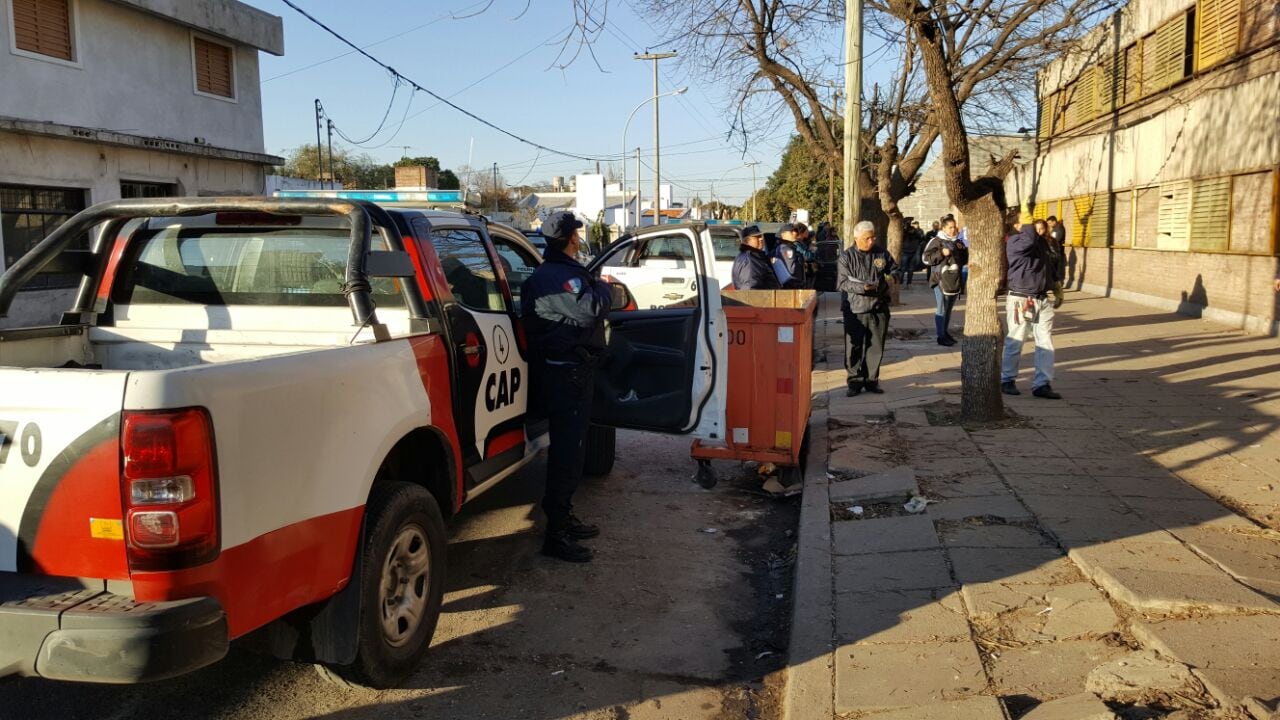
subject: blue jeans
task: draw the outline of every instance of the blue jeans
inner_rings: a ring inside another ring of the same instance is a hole
[[[1032,381],[1032,389],[1051,384],[1054,376],[1054,359],[1055,351],[1051,336],[1054,317],[1053,300],[1049,298],[1033,299],[1034,317],[1031,321],[1023,317],[1023,308],[1028,299],[1011,295],[1006,299],[1006,318],[1008,334],[1005,339],[1001,378],[1004,383],[1013,382],[1017,377],[1023,345],[1029,335],[1034,337],[1035,348],[1034,357],[1035,372]]]
[[[936,303],[935,316],[942,318],[940,327],[944,335],[949,333],[949,327],[955,303],[958,295],[947,295],[942,292],[940,285],[935,285],[933,289]],[[938,339],[942,339],[941,335]]]

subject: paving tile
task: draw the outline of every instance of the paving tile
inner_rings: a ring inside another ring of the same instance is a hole
[[[1280,534],[1257,531],[1250,533],[1235,532],[1209,528],[1181,528],[1171,531],[1195,551],[1246,584],[1258,589],[1280,587]]]
[[[1116,456],[1109,458],[1080,458],[1074,459],[1075,465],[1085,473],[1096,476],[1117,476],[1121,475],[1151,477],[1170,477],[1169,471],[1152,461],[1138,456]]]
[[[1185,499],[1130,497],[1125,502],[1136,510],[1144,517],[1169,530],[1181,528],[1210,527],[1226,529],[1255,529],[1255,525],[1221,504],[1209,498],[1191,500]]]
[[[948,587],[954,584],[941,550],[929,550],[898,553],[834,557],[836,592],[873,592],[891,590],[932,589]]]
[[[1192,671],[1205,685],[1208,690],[1224,705],[1242,704],[1249,708],[1253,717],[1273,719],[1280,713],[1280,669],[1271,667],[1257,668],[1241,668],[1233,667],[1222,669],[1217,668],[1203,669],[1196,669]]]
[[[1042,699],[1051,699],[1073,695],[1084,691],[1088,674],[1097,665],[1130,652],[1127,648],[1111,646],[1100,640],[1072,640],[1047,644],[1000,650],[990,660],[992,680],[1001,695],[1023,694]]]
[[[1148,544],[1124,543],[1072,549],[1069,555],[1083,573],[1114,598],[1137,609],[1155,612],[1183,612],[1191,610],[1208,610],[1222,612],[1259,611],[1280,612],[1280,608],[1274,602],[1242,585],[1220,569],[1197,557],[1183,546],[1160,543]]]
[[[1059,579],[1073,579],[1077,577],[1076,571],[1061,551],[1055,548],[955,548],[948,551],[957,581],[963,584],[989,582],[1018,583],[1054,582]]]
[[[832,530],[834,552],[838,555],[854,555],[931,549],[939,546],[939,541],[931,520],[923,515],[846,521],[833,523]]]
[[[1280,615],[1253,615],[1249,616],[1226,616],[1134,622],[1132,628],[1135,636],[1145,644],[1162,653],[1198,669],[1261,668],[1280,669],[1280,654],[1276,650],[1280,645]],[[1280,690],[1278,685],[1272,692]]]
[[[1004,474],[1005,481],[1019,494],[1055,496],[1081,496],[1094,495],[1105,496],[1108,492],[1099,482],[1087,475],[1050,475]]]
[[[1177,539],[1154,523],[1135,514],[1125,516],[1119,521],[1107,515],[1086,515],[1067,518],[1051,517],[1040,517],[1040,524],[1048,532],[1065,548],[1090,547],[1104,543],[1155,542],[1178,543]]]
[[[969,641],[970,630],[959,595],[954,589],[949,589],[861,593],[846,593],[836,596],[836,631],[839,644],[870,644]]]
[[[1081,581],[1062,585],[1043,584],[978,583],[965,585],[961,591],[980,634],[991,634],[1023,643],[1039,643],[1078,638],[1099,637],[1117,629],[1120,622],[1109,602],[1091,583]]]
[[[981,661],[974,646],[967,642],[891,645],[857,645],[840,647],[835,654],[835,709],[837,713],[932,705],[979,694],[985,689],[987,682]]]
[[[899,466],[885,472],[849,480],[833,482],[828,486],[831,502],[866,502],[903,497],[908,498],[918,493],[914,470],[905,466]]]
[[[1107,705],[1094,694],[1085,692],[1042,703],[1023,716],[1020,720],[1114,720],[1116,716]]]
[[[933,520],[962,520],[966,518],[991,516],[1011,521],[1030,520],[1033,515],[1011,494],[991,495],[993,496],[963,497],[945,499],[929,505],[926,512]]]
[[[1114,433],[1104,430],[1061,430],[1054,432],[1046,432],[1047,440],[1067,456],[1076,459],[1086,458],[1093,459],[1104,459],[1132,454],[1134,448],[1120,439]]]
[[[920,490],[928,498],[937,499],[999,495],[1008,495],[1012,492],[998,475],[972,475],[929,477],[923,478],[919,481]]]
[[[1001,702],[996,698],[988,696],[975,696],[960,700],[880,712],[867,716],[867,720],[1007,720],[1008,716]]]
[[[984,457],[944,457],[915,462],[913,465],[918,477],[956,476],[971,475],[990,475],[992,470],[992,464]]]
[[[946,524],[939,532],[943,547],[1002,548],[1023,548],[1052,547],[1051,541],[1041,533],[1033,529],[1015,525],[962,523],[960,524]]]
[[[1159,478],[1139,476],[1097,476],[1092,479],[1096,485],[1120,497],[1171,498],[1189,500],[1203,500],[1209,498],[1202,491],[1182,480],[1173,476]]]
[[[1011,474],[1040,474],[1044,475],[1079,474],[1083,473],[1079,465],[1074,460],[1067,458],[1054,458],[1050,461],[1037,457],[1006,456],[988,455],[992,463],[1004,475]]]

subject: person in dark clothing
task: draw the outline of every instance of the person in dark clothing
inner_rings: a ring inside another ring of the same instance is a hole
[[[605,349],[605,323],[612,299],[608,284],[593,275],[575,259],[581,242],[578,230],[584,225],[567,211],[553,214],[541,228],[547,242],[544,261],[522,285],[522,324],[529,344],[531,381],[536,412],[549,420],[546,492],[541,505],[548,519],[542,554],[573,562],[590,562],[593,553],[577,541],[599,536],[599,527],[582,522],[574,515],[572,499],[583,473],[586,436],[589,428],[596,366]]]
[[[817,259],[814,235],[805,223],[795,223],[794,228],[794,247],[800,253],[805,269],[805,289],[811,289],[815,287],[817,271]]]
[[[1006,246],[1008,258],[1008,293],[1006,302],[1007,330],[1002,362],[1002,392],[1011,395],[1021,395],[1015,384],[1023,345],[1030,333],[1035,337],[1035,371],[1032,383],[1032,395],[1048,399],[1062,399],[1051,387],[1054,371],[1054,349],[1051,337],[1055,308],[1048,296],[1055,283],[1059,255],[1051,250],[1051,239],[1037,234],[1028,210],[1024,210],[1018,227],[1010,236]]]
[[[950,335],[949,327],[954,306],[962,288],[961,270],[968,262],[968,249],[956,238],[956,221],[949,217],[923,251],[923,260],[931,268],[930,283],[935,295],[935,328],[938,345],[953,346],[958,342]]]
[[[1042,220],[1035,220],[1034,227],[1036,235],[1048,245],[1052,263],[1050,276],[1052,281],[1050,289],[1054,297],[1053,306],[1055,310],[1061,307],[1064,301],[1063,286],[1065,275],[1066,263],[1062,248],[1052,237],[1047,223]]]
[[[864,220],[856,225],[854,231],[854,245],[842,251],[838,257],[837,289],[841,291],[846,353],[847,395],[851,397],[863,392],[882,393],[879,383],[879,374],[890,317],[889,307],[891,275],[896,271],[896,264],[889,253],[875,245],[875,226]]]
[[[807,269],[804,255],[796,246],[796,226],[786,223],[778,232],[778,241],[775,247],[773,265],[781,287],[785,289],[803,289],[808,287]]]
[[[764,250],[764,237],[758,226],[752,225],[745,228],[742,235],[739,255],[735,258],[732,270],[733,287],[738,290],[775,290],[780,288],[776,275]]]
[[[903,284],[908,285],[912,284],[914,273],[917,267],[917,259],[921,252],[921,245],[923,234],[920,228],[919,222],[909,219],[911,221],[904,227],[901,253],[900,272],[903,278]]]

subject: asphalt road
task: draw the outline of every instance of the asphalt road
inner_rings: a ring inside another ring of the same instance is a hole
[[[484,718],[679,719],[776,718],[785,657],[797,499],[779,501],[758,495],[755,474],[735,463],[717,463],[722,484],[708,493],[693,483],[687,439],[620,432],[618,463],[610,477],[588,480],[577,498],[578,514],[603,526],[604,534],[593,542],[597,561],[581,566],[545,559],[538,554],[540,513],[536,508],[543,468],[540,461],[484,496],[452,522],[449,560],[450,586],[432,648],[419,671],[400,690],[378,691],[338,687],[321,678],[311,666],[278,661],[236,648],[218,665],[168,683],[127,687],[61,684],[29,679],[0,680],[0,719],[147,718],[284,720],[294,718],[417,718],[475,720]]]

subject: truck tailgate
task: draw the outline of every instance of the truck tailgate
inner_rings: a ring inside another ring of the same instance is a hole
[[[119,485],[119,423],[127,372],[0,368],[0,571],[20,571],[77,577],[124,578],[128,575],[121,520],[122,512]]]

